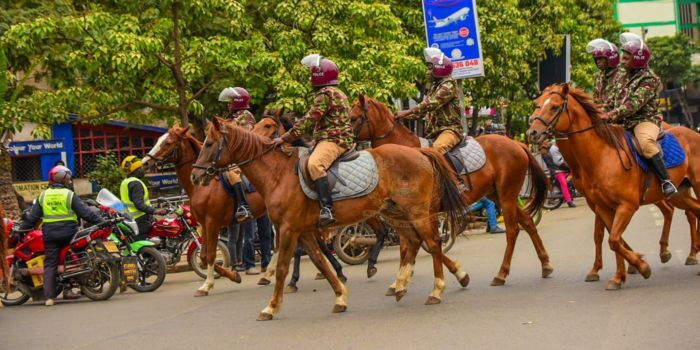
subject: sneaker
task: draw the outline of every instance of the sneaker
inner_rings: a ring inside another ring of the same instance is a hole
[[[573,201],[569,202],[567,204],[569,208],[575,208],[576,206]]]
[[[254,267],[253,267],[245,270],[246,275],[259,275],[261,271]]]
[[[82,296],[78,293],[74,293],[72,289],[65,289],[63,293],[63,299],[66,300],[73,300],[78,299]]]
[[[236,264],[234,267],[235,271],[239,272],[243,272],[247,270],[243,267],[243,265],[242,264]]]
[[[47,299],[45,302],[45,306],[54,306],[55,302],[55,300],[53,299]]]
[[[505,233],[506,231],[498,226],[493,227],[495,228],[487,228],[487,232],[489,233],[496,234],[501,233]]]

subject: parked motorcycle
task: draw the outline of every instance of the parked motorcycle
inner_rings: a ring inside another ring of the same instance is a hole
[[[116,223],[108,239],[115,242],[119,248],[122,259],[120,266],[120,273],[123,283],[134,290],[140,292],[151,292],[156,290],[163,284],[166,274],[166,262],[162,255],[155,247],[155,243],[147,240],[135,240],[139,233],[137,225],[127,213],[126,206],[114,195],[106,189],[102,189],[98,194],[97,199],[98,207],[103,216],[111,219],[124,218],[123,222]]]
[[[124,218],[115,218],[100,224],[88,227],[78,231],[73,237],[70,243],[60,250],[57,280],[57,286],[60,292],[68,289],[79,288],[82,294],[93,300],[99,301],[109,299],[117,290],[119,283],[119,250],[116,244],[108,239],[112,226],[122,222]],[[8,246],[14,249],[13,253],[7,257],[12,282],[10,290],[0,295],[0,301],[7,306],[23,305],[31,298],[36,301],[44,300],[43,286],[44,262],[44,250],[43,233],[41,229],[33,229],[26,231],[13,230],[8,241]]]
[[[547,198],[543,206],[546,210],[554,210],[558,208],[565,203],[565,199],[562,192],[559,184],[553,176],[551,182],[551,190],[547,193]],[[575,187],[573,181],[567,181],[567,182],[570,193],[573,199],[580,196]],[[568,172],[567,175],[568,178]]]
[[[169,267],[173,267],[180,261],[183,254],[186,254],[188,264],[197,275],[206,280],[207,275],[206,266],[202,266],[198,260],[202,248],[203,238],[198,232],[196,228],[198,224],[188,205],[174,205],[175,198],[161,198],[153,201],[156,204],[161,203],[172,212],[170,216],[156,221],[147,236],[149,241],[153,242],[156,248],[161,254]],[[227,268],[231,266],[229,250],[224,242],[218,240],[215,264],[221,265],[222,267]],[[215,272],[215,278],[220,278],[219,274]]]

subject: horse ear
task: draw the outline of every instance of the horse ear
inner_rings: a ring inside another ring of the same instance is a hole
[[[285,108],[284,106],[275,112],[274,117],[275,120],[279,120],[280,117],[284,114]]]
[[[190,130],[190,126],[189,125],[183,129],[181,129],[181,133],[182,135],[186,135],[189,130]]]
[[[567,83],[563,83],[562,86],[562,91],[561,91],[564,96],[568,95],[569,93],[569,84]]]
[[[366,102],[366,98],[364,94],[361,94],[359,97],[360,104],[363,106],[365,106]]]
[[[216,117],[214,117],[214,118],[211,123],[212,123],[212,125],[216,131],[221,131],[221,125],[220,118]]]

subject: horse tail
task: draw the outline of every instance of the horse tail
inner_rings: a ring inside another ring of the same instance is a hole
[[[549,182],[547,177],[534,155],[533,155],[525,144],[518,142],[518,143],[525,152],[528,158],[528,171],[531,179],[529,188],[531,197],[531,200],[525,209],[528,214],[531,215],[542,209],[546,200],[549,187]]]
[[[431,148],[422,148],[418,150],[429,159],[435,172],[436,181],[439,185],[440,211],[446,214],[447,223],[451,229],[453,233],[460,233],[466,230],[469,219],[469,205],[461,193],[458,186],[459,181],[457,175],[441,153]]]

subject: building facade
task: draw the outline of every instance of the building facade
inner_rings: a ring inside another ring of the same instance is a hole
[[[662,36],[672,36],[680,30],[697,42],[700,42],[700,0],[617,0],[615,7],[615,16],[622,24],[624,28],[631,32],[636,33],[645,37]]]

